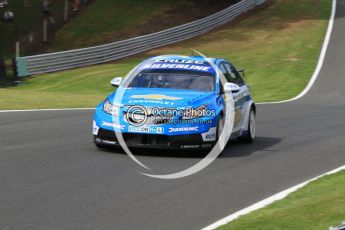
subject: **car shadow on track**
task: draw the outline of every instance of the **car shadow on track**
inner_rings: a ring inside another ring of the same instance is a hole
[[[242,157],[250,155],[258,151],[278,151],[270,148],[271,147],[281,142],[282,138],[272,137],[256,137],[254,143],[246,144],[236,140],[229,141],[229,142],[219,157],[221,158]],[[133,149],[131,150],[134,155],[143,156],[159,157],[176,158],[203,158],[210,152],[205,150],[174,150],[162,149],[164,150],[158,149]],[[117,148],[115,149],[103,149],[102,152],[114,153],[121,154],[126,154],[122,149]]]
[[[219,157],[222,158],[242,157],[247,156],[259,151],[267,151],[271,152],[274,151],[278,151],[271,147],[281,142],[283,138],[271,137],[256,137],[254,142],[250,144],[243,143],[239,141],[230,141]]]

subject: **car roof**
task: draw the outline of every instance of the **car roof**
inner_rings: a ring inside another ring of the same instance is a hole
[[[147,60],[160,58],[165,59],[176,59],[187,60],[202,61],[206,61],[206,58],[215,64],[219,62],[220,61],[226,61],[223,59],[219,58],[215,58],[199,56],[191,56],[173,55],[164,55],[160,56],[157,56],[146,59],[145,61]]]

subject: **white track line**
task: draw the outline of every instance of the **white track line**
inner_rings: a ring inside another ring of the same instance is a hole
[[[332,12],[330,17],[327,31],[325,37],[321,52],[319,58],[317,66],[312,76],[304,90],[298,95],[295,97],[287,100],[274,102],[268,102],[256,103],[259,104],[273,104],[289,102],[297,100],[301,98],[306,94],[307,94],[312,87],[320,73],[322,67],[324,62],[328,47],[330,41],[331,35],[333,28],[335,15],[336,9],[336,0],[333,0],[332,7]]]
[[[248,214],[254,211],[262,208],[276,201],[280,200],[284,198],[288,195],[303,187],[311,182],[316,180],[324,176],[334,174],[340,171],[345,170],[345,165],[324,174],[320,175],[302,183],[276,194],[250,206],[228,216],[202,229],[203,230],[212,230],[229,223],[234,220],[243,215]],[[289,102],[300,99],[302,97],[310,90],[317,78],[323,65],[325,57],[329,43],[333,27],[336,10],[336,5],[337,1],[333,0],[332,5],[332,11],[328,26],[327,32],[320,55],[318,63],[314,73],[307,86],[299,95],[291,99],[283,101],[276,102],[258,103],[259,104],[273,104]]]
[[[224,225],[234,220],[243,215],[248,214],[254,211],[265,207],[270,204],[274,202],[282,199],[293,192],[294,192],[312,182],[324,176],[334,174],[339,172],[343,170],[345,170],[345,165],[326,173],[316,177],[283,191],[263,200],[248,207],[228,216],[202,229],[203,230],[212,230]]]

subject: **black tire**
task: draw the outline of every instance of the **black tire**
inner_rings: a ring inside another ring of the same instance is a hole
[[[255,118],[256,116],[255,112],[253,108],[252,107],[249,114],[247,131],[244,135],[239,138],[239,140],[245,143],[253,143],[255,138],[256,126]]]
[[[218,122],[217,121],[216,137],[216,141],[213,142],[212,145],[209,149],[210,150],[215,147],[215,146],[219,140],[219,138],[223,128],[224,128],[224,122],[223,115],[219,115]],[[222,154],[223,153],[219,154],[222,155]]]
[[[221,133],[224,127],[224,120],[222,115],[220,115],[218,119],[216,133],[216,142],[218,141]]]

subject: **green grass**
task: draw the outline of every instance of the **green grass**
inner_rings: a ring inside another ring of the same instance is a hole
[[[163,53],[188,53],[187,49],[192,48],[198,50],[210,56],[223,57],[230,60],[238,67],[243,67],[247,69],[247,80],[251,87],[254,98],[258,101],[274,101],[288,99],[298,94],[305,86],[309,80],[315,68],[323,41],[331,10],[331,1],[323,0],[298,0],[294,1],[284,0],[276,0],[270,7],[239,23],[234,26],[227,26],[218,31],[188,42],[167,48],[160,49],[149,53],[151,55]]]
[[[113,1],[107,0],[97,0],[92,3],[90,7],[86,8],[78,17],[73,18],[59,30],[54,40],[50,45],[48,51],[59,51],[92,46],[111,42],[154,32],[189,22],[213,13],[230,5],[239,0],[219,0],[210,5],[207,0],[191,0],[187,1],[181,0],[117,0]]]
[[[326,230],[331,226],[338,226],[341,222],[345,220],[345,198],[344,200],[345,188],[344,184],[345,176],[345,171],[343,171],[334,175],[324,177],[291,194],[283,200],[274,203],[265,208],[256,211],[247,215],[243,216],[236,220],[217,229],[222,230],[240,230],[244,229],[267,230]]]
[[[216,31],[203,36],[173,45],[155,50],[111,64],[107,64],[37,76],[28,79],[25,84],[12,88],[0,89],[0,109],[52,108],[69,107],[93,107],[112,90],[109,85],[109,81],[115,76],[123,76],[141,60],[149,56],[164,54],[191,54],[191,49],[195,49],[209,56],[223,57],[231,60],[237,67],[243,67],[247,69],[246,79],[252,90],[256,102],[282,100],[290,98],[298,94],[306,85],[315,69],[331,11],[331,1],[325,0],[274,0],[268,7],[259,10],[253,15],[234,24],[227,25]]]
[[[19,109],[42,108],[64,108],[87,107],[93,107],[103,99],[109,93],[113,90],[109,83],[114,76],[124,76],[128,69],[130,68],[128,64],[119,64],[115,65],[107,64],[109,65],[95,66],[68,71],[53,73],[46,77],[43,75],[26,79],[25,84],[21,86],[4,88],[0,88],[0,109]]]
[[[157,12],[174,5],[174,1],[170,0],[165,1],[157,0],[118,0],[114,1],[104,0],[97,0],[87,9],[77,17],[74,18],[61,29],[60,29],[50,47],[50,50],[67,50],[67,49],[83,47],[108,42],[109,40],[113,41],[119,38],[123,38],[124,33],[130,34],[130,30],[138,24],[152,17]]]

